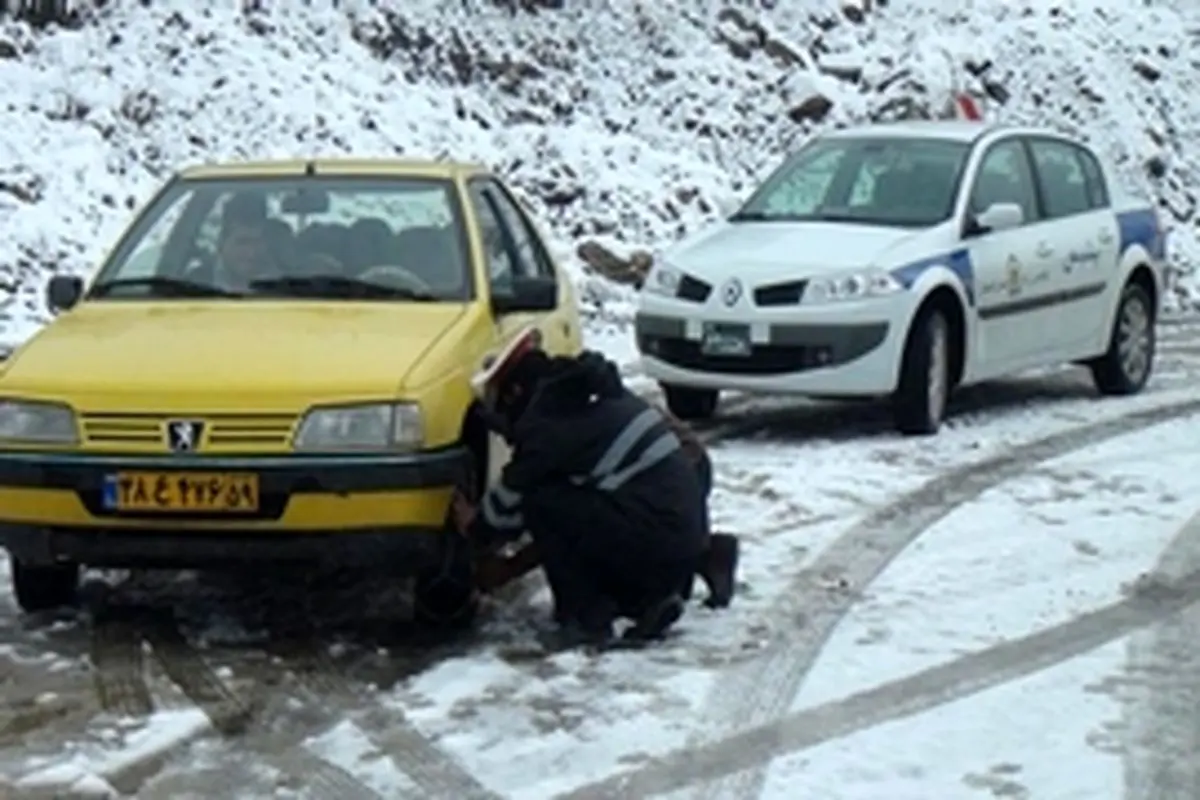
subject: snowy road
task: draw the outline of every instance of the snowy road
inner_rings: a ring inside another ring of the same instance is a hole
[[[529,658],[530,619],[546,614],[545,592],[531,585],[495,608],[471,641],[416,642],[405,624],[402,592],[272,586],[268,609],[245,586],[139,577],[113,590],[96,619],[21,620],[5,596],[0,603],[0,768],[20,794],[111,786],[144,798],[283,797],[348,800],[361,797],[611,798],[644,796],[917,800],[1002,797],[1168,800],[1200,797],[1200,767],[1191,766],[1200,731],[1193,723],[1200,697],[1200,509],[1200,325],[1164,327],[1158,372],[1150,391],[1137,398],[1098,401],[1077,370],[964,392],[952,424],[936,439],[906,440],[889,433],[886,414],[874,405],[820,406],[733,397],[711,431],[717,470],[714,523],[745,536],[744,590],[730,611],[690,610],[679,637],[650,653]]]

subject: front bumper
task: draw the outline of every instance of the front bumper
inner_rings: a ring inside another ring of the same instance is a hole
[[[455,447],[404,455],[245,457],[120,457],[73,453],[0,453],[0,543],[24,562],[41,563],[69,560],[95,566],[194,566],[262,560],[371,565],[420,558],[433,549],[442,531],[451,494],[463,475],[469,459],[465,449]],[[118,471],[207,472],[252,472],[259,477],[260,505],[258,511],[245,514],[126,514],[106,511],[101,497],[106,476]]]
[[[635,319],[637,344],[647,376],[658,381],[690,387],[837,396],[869,396],[889,394],[895,388],[907,330],[905,324],[885,313],[867,318],[838,320],[742,318],[716,317],[701,313],[685,314],[642,311]],[[702,326],[707,321],[740,323],[751,326],[753,348],[749,356],[706,356],[701,349]]]

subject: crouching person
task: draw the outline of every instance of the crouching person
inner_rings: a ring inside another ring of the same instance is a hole
[[[597,354],[586,353],[577,358],[551,358],[539,349],[530,349],[510,360],[495,382],[495,425],[513,449],[498,483],[485,492],[477,513],[458,504],[456,515],[470,537],[494,542],[529,532],[555,600],[562,645],[613,643],[615,621],[622,616],[635,621],[622,638],[633,641],[658,639],[681,617],[696,567],[708,545],[705,502],[697,471],[662,413],[625,389],[613,364]]]

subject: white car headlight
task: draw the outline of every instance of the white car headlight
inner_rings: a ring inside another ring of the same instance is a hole
[[[643,291],[672,297],[676,295],[683,275],[680,271],[668,265],[656,262],[649,272],[643,285]]]
[[[63,404],[5,399],[0,401],[0,442],[66,445],[76,444],[78,439],[75,415],[71,408]]]
[[[903,285],[889,273],[883,270],[866,270],[845,274],[811,279],[804,291],[803,302],[820,303],[863,299],[889,295],[903,289]]]
[[[370,451],[411,450],[420,447],[424,440],[423,422],[420,407],[410,403],[393,404],[369,404],[314,408],[305,415],[297,431],[293,449],[307,451]]]

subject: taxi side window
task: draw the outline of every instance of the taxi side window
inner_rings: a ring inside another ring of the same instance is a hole
[[[509,196],[492,181],[486,190],[488,195],[493,201],[507,228],[511,233],[517,259],[516,267],[518,275],[522,277],[553,277],[554,273],[547,253],[542,242],[523,212]]]
[[[482,240],[486,265],[493,290],[504,291],[511,291],[514,274],[514,259],[510,250],[502,221],[489,197],[485,187],[480,181],[470,183],[469,195],[478,223]]]

